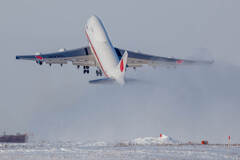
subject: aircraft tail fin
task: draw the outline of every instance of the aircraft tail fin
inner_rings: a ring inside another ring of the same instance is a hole
[[[116,71],[115,78],[117,82],[121,85],[124,85],[125,83],[124,75],[126,70],[127,61],[128,55],[127,51],[125,51],[116,69]]]
[[[112,84],[116,82],[121,85],[124,85],[125,83],[124,75],[125,73],[127,62],[128,55],[127,51],[125,51],[117,67],[116,68],[116,73],[114,77],[114,79],[106,78],[93,80],[89,81],[89,83],[94,84]]]
[[[125,51],[116,69],[117,75],[119,77],[124,77],[125,71],[126,71],[126,67],[128,55],[127,51]]]

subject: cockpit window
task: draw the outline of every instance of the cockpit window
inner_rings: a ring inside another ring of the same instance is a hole
[[[93,28],[91,28],[92,32],[94,32]]]

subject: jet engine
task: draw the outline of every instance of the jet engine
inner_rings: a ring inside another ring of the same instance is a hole
[[[141,51],[137,50],[134,52],[139,53],[143,53]]]
[[[39,56],[43,53],[40,52],[36,52],[35,54],[36,58],[41,59],[43,57]],[[39,60],[40,61],[36,61],[37,64],[42,65],[43,63],[43,62]]]
[[[67,49],[63,48],[62,48],[58,51],[61,52],[67,51]]]

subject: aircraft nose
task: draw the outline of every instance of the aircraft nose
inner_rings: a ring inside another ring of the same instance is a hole
[[[95,15],[92,16],[88,19],[94,19],[92,20],[96,19],[95,20],[99,18]]]
[[[88,20],[88,22],[93,23],[99,21],[99,18],[95,15],[91,16]]]

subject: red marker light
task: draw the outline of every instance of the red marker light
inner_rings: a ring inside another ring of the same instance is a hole
[[[41,59],[42,61],[43,57],[39,56],[35,56],[37,59]]]

